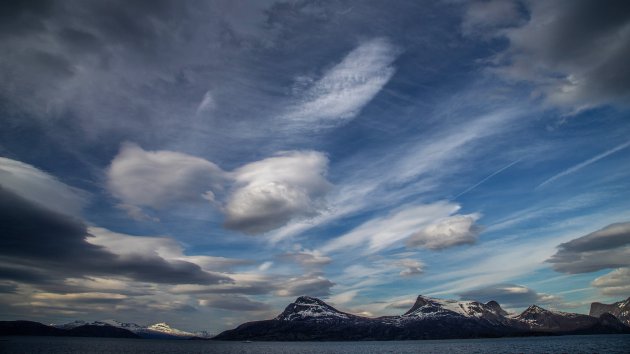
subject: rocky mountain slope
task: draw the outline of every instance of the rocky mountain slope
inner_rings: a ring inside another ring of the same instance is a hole
[[[516,316],[509,316],[496,301],[487,302],[445,300],[419,296],[411,309],[402,315],[373,318],[362,317],[342,312],[316,298],[302,296],[287,306],[285,310],[274,319],[246,323],[217,335],[214,339],[221,340],[385,340],[471,338],[551,334],[630,333],[630,329],[613,316],[608,314],[598,317],[545,310],[535,305]]]
[[[605,313],[610,313],[616,317],[626,325],[630,326],[630,296],[628,299],[624,300],[611,304],[604,304],[597,302],[592,303],[590,310],[589,315],[593,316],[598,317]]]

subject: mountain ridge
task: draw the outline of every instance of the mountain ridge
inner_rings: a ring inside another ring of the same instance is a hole
[[[536,305],[532,305],[518,315],[511,316],[495,301],[486,302],[437,299],[419,295],[411,308],[402,315],[371,318],[345,313],[319,299],[307,296],[301,296],[287,306],[281,314],[272,319],[244,323],[233,329],[225,331],[213,338],[217,340],[264,340],[290,341],[309,340],[384,340],[479,338],[490,337],[577,334],[630,333],[630,328],[609,312],[597,317],[587,315],[548,310]]]

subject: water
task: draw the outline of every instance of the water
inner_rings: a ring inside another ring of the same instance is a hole
[[[540,337],[487,339],[406,341],[368,342],[255,342],[251,343],[210,341],[153,340],[98,338],[27,337],[0,337],[0,353],[60,353],[65,354],[88,353],[244,353],[294,354],[333,353],[379,354],[384,353],[459,353],[630,353],[630,335],[592,335],[586,336]]]

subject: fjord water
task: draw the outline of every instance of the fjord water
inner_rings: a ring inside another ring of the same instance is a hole
[[[90,353],[226,353],[310,354],[321,353],[346,353],[369,354],[392,353],[626,353],[630,352],[630,335],[590,335],[586,336],[563,336],[489,339],[403,341],[365,342],[254,342],[250,343],[218,341],[174,340],[151,340],[100,338],[27,337],[0,337],[0,353],[56,353],[67,354]]]

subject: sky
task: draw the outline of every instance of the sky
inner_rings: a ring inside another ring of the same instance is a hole
[[[113,319],[146,325],[162,321],[182,330],[222,331],[246,321],[272,318],[299,295],[317,296],[344,311],[369,316],[404,314],[419,294],[440,298],[486,301],[495,300],[511,311],[519,311],[534,303],[550,309],[587,313],[591,301],[614,302],[630,296],[630,4],[626,1],[237,1],[3,1],[0,11],[0,320],[26,319],[49,323]]]

